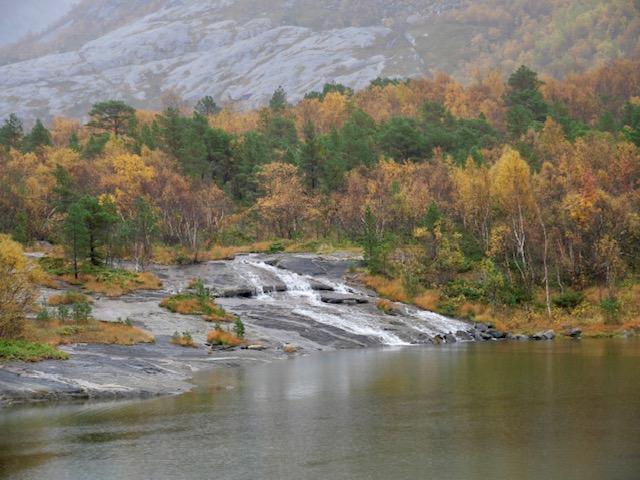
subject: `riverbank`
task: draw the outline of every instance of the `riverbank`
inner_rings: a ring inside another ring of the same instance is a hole
[[[520,335],[532,336],[545,331],[552,331],[561,336],[567,336],[578,329],[585,338],[607,338],[619,336],[627,337],[640,335],[640,282],[628,281],[619,287],[615,311],[606,310],[606,291],[593,287],[581,292],[571,292],[562,296],[559,291],[553,293],[551,315],[547,312],[543,290],[535,291],[531,301],[516,305],[492,304],[479,300],[471,282],[460,280],[456,289],[451,288],[425,289],[414,295],[408,294],[401,279],[387,278],[383,276],[360,273],[353,276],[354,280],[361,282],[382,297],[391,301],[407,303],[426,310],[438,312],[444,315],[465,319],[471,322],[492,325],[498,330]]]
[[[91,304],[93,317],[107,322],[122,324],[123,320],[155,337],[155,343],[126,346],[78,344],[59,347],[70,358],[65,361],[46,361],[35,363],[11,362],[0,365],[0,405],[57,400],[125,398],[181,393],[190,390],[193,372],[217,366],[231,366],[269,362],[315,351],[390,345],[427,343],[449,334],[449,341],[456,341],[456,332],[466,339],[468,324],[412,309],[393,316],[381,313],[375,305],[379,299],[370,292],[343,284],[343,277],[358,261],[351,254],[342,254],[326,256],[279,254],[274,255],[241,256],[231,261],[218,261],[182,266],[151,266],[152,274],[162,282],[162,287],[154,290],[134,290],[115,298],[89,290],[83,291]],[[216,303],[232,315],[240,317],[246,326],[247,348],[207,347],[207,336],[215,326],[200,315],[183,315],[161,306],[163,299],[189,288],[194,279],[200,279],[216,298]],[[176,332],[187,333],[197,348],[186,348],[171,344]],[[60,291],[44,287],[41,291],[41,303],[60,297]]]
[[[192,389],[191,379],[195,372],[221,366],[251,365],[272,362],[319,351],[387,346],[430,345],[465,341],[526,340],[492,322],[475,323],[453,319],[400,302],[382,302],[382,297],[360,283],[353,275],[360,265],[359,257],[345,253],[328,255],[306,254],[276,254],[242,255],[228,261],[215,261],[183,266],[152,265],[152,274],[162,282],[162,287],[155,290],[135,290],[116,298],[85,291],[91,303],[94,317],[103,321],[121,324],[123,320],[155,337],[155,343],[126,346],[77,344],[60,347],[70,360],[33,363],[10,362],[0,365],[0,405],[60,400],[128,398],[182,393]],[[199,279],[215,298],[218,305],[231,315],[241,318],[246,328],[246,347],[207,346],[207,336],[215,326],[199,314],[185,315],[161,306],[163,300],[194,285],[194,279]],[[196,348],[186,348],[175,344],[175,332],[192,340]],[[42,302],[60,295],[60,291],[42,288]],[[541,331],[539,335],[539,339],[550,339],[548,332]]]

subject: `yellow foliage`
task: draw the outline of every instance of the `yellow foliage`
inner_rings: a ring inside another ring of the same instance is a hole
[[[25,255],[21,245],[14,241],[7,235],[0,234],[0,338],[13,338],[21,334],[23,327],[25,315],[34,302],[37,293],[36,284],[43,275],[39,267],[35,266]]]

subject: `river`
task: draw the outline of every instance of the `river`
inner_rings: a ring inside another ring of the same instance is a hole
[[[614,339],[573,341],[457,343],[452,345],[379,348],[327,352],[255,366],[216,369],[197,374],[195,390],[178,396],[122,402],[24,406],[0,410],[0,477],[20,479],[113,479],[136,478],[163,479],[493,479],[607,479],[632,480],[640,478],[640,341]]]

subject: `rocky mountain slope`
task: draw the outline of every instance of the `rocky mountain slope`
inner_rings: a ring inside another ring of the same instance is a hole
[[[284,87],[292,101],[332,80],[359,89],[378,76],[407,77],[443,70],[455,74],[464,73],[468,62],[478,58],[483,47],[492,56],[490,46],[482,46],[492,35],[507,38],[523,23],[515,14],[492,16],[492,12],[510,13],[490,6],[503,0],[467,1],[463,0],[331,0],[320,2],[309,0],[85,0],[44,32],[0,52],[0,118],[14,111],[27,120],[56,115],[82,116],[95,101],[108,98],[120,98],[142,108],[160,108],[162,95],[172,91],[191,103],[205,95],[212,95],[219,103],[234,102],[245,108],[261,105],[280,84]],[[540,11],[520,13],[537,19],[552,14],[539,7]],[[618,29],[628,34],[628,22],[619,23]],[[477,11],[475,3],[486,4],[488,11]],[[517,58],[506,64],[507,69],[521,59]],[[622,0],[629,8],[635,8],[630,0]]]

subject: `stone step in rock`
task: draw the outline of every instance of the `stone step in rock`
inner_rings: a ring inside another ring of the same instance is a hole
[[[336,293],[321,293],[321,301],[325,303],[332,304],[364,304],[369,303],[369,300],[365,297],[346,294]]]

